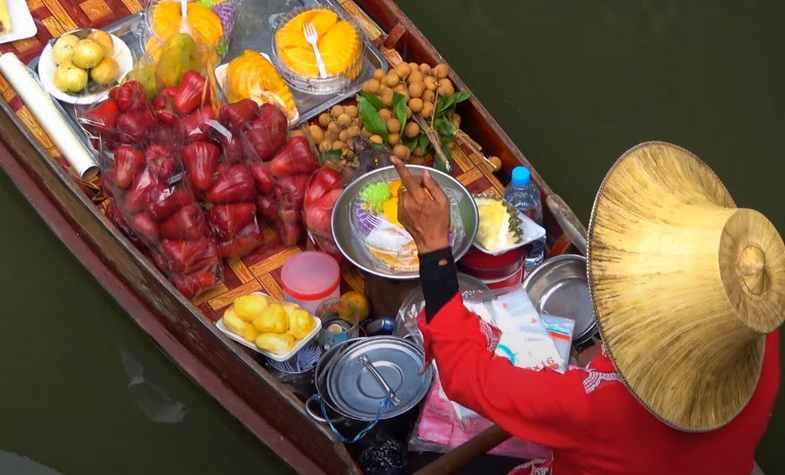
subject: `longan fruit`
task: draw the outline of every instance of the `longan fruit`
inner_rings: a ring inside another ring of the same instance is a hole
[[[321,127],[326,128],[330,122],[331,118],[329,114],[325,112],[319,115],[318,122]]]
[[[411,117],[412,113],[411,107],[410,109],[408,106],[408,104],[405,108],[407,120],[408,119]]]
[[[437,91],[439,95],[444,96],[452,96],[455,92],[454,86],[450,80],[445,78],[438,81],[438,86]]]
[[[401,128],[401,124],[399,120],[396,118],[389,118],[386,123],[388,132],[392,133],[396,133],[400,132]]]
[[[369,79],[363,83],[362,90],[367,93],[374,94],[378,93],[380,87],[380,83],[378,79]]]
[[[350,116],[348,117],[354,118],[358,117],[358,109],[356,105],[349,105],[344,107],[344,112]]]
[[[336,134],[339,132],[339,128],[337,124],[337,123],[331,121],[328,125],[327,128],[327,132],[333,132]]]
[[[351,124],[351,120],[352,120],[350,116],[344,112],[337,117],[337,123],[339,127],[343,127],[343,128],[347,127]]]
[[[324,138],[324,134],[322,128],[315,124],[311,124],[308,129],[310,135],[313,140],[318,144],[322,142]]]
[[[338,138],[338,140],[347,144],[350,137],[348,131],[349,130],[343,130],[339,133]]]
[[[407,63],[403,63],[396,66],[395,69],[396,72],[400,78],[404,79],[410,74],[411,70],[408,64]]]
[[[442,63],[439,64],[433,68],[433,72],[436,78],[438,79],[442,79],[446,78],[449,74],[449,68],[446,64]]]
[[[406,124],[404,131],[404,135],[408,138],[413,138],[419,135],[420,131],[419,125],[415,122],[411,122]]]
[[[426,153],[426,148],[424,147],[418,147],[414,150],[413,154],[418,157],[421,157],[425,155]]]
[[[490,156],[489,155],[488,160],[493,168],[493,172],[500,170],[502,166],[502,163],[500,158],[496,156]]]
[[[393,71],[391,71],[385,76],[384,80],[384,84],[392,89],[400,83],[400,79],[398,75]]]
[[[376,95],[380,98],[384,96],[384,95],[391,94],[393,93],[393,89],[384,85],[383,84],[380,88],[379,93]]]
[[[319,145],[319,150],[324,153],[329,151],[332,149],[332,145],[330,141],[326,140],[323,140]]]
[[[421,110],[421,115],[426,118],[430,118],[433,113],[434,109],[434,107],[433,103],[429,102],[424,102],[423,105],[422,112]]]
[[[410,67],[410,72],[419,71],[419,66],[418,64],[414,62],[409,62],[411,63],[408,63]]]
[[[392,112],[390,109],[383,108],[378,111],[379,115],[385,122],[389,120],[393,117]]]
[[[425,87],[423,83],[419,82],[409,84],[408,89],[409,96],[413,98],[418,98],[422,97]]]
[[[425,86],[428,90],[435,91],[437,90],[438,84],[436,80],[432,77],[428,76],[424,78],[424,82]]]
[[[408,107],[412,110],[413,113],[419,113],[423,109],[423,105],[424,103],[422,99],[418,98],[414,98],[410,99],[408,103]]]
[[[401,83],[394,88],[394,92],[396,92],[404,96],[408,96],[408,89],[405,84]]]
[[[396,133],[390,133],[388,137],[388,143],[391,145],[395,145],[399,143],[400,143],[400,134]]]
[[[434,91],[430,90],[425,90],[422,97],[423,101],[432,103],[436,101],[435,100],[436,96]]]
[[[378,68],[374,70],[373,74],[373,78],[377,80],[377,81],[381,81],[384,78],[385,74],[384,70],[380,68]]]
[[[362,126],[361,121],[359,118],[359,117],[352,119],[352,126]]]
[[[332,145],[332,150],[334,150],[338,151],[343,149],[346,148],[346,144],[340,140],[336,140]]]
[[[424,75],[430,73],[431,71],[431,66],[425,63],[421,63],[423,64],[420,64],[419,69]]]
[[[373,134],[375,135],[371,135],[369,139],[372,143],[377,144],[382,144],[383,142],[383,138],[379,135]]]
[[[397,157],[403,160],[404,160],[408,159],[410,155],[410,151],[405,145],[401,144],[398,144],[393,147],[393,154]]]
[[[452,123],[455,128],[460,128],[461,121],[461,117],[459,114],[452,112],[449,117],[450,122]]]
[[[332,117],[337,118],[342,114],[343,114],[344,110],[343,106],[339,105],[336,105],[331,109],[331,113]]]
[[[408,78],[408,83],[411,84],[422,83],[424,79],[424,77],[422,73],[418,70],[413,70],[410,74]]]
[[[325,134],[325,138],[324,140],[331,143],[332,142],[338,139],[338,131],[334,131],[328,130]]]
[[[361,134],[361,130],[359,126],[355,125],[350,126],[346,131],[350,139],[358,136]]]
[[[390,90],[389,94],[386,94],[381,97],[382,104],[388,107],[392,106],[394,97],[394,94],[392,90]]]

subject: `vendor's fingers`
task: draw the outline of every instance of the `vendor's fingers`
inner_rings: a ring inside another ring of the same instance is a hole
[[[443,190],[433,178],[429,171],[426,170],[423,175],[423,184],[425,188],[430,194],[437,203],[442,204],[446,204],[448,201],[446,196]]]
[[[393,157],[392,162],[395,167],[397,172],[401,179],[403,185],[407,191],[411,193],[414,199],[418,200],[422,198],[422,185],[420,177],[416,177],[410,173],[402,161],[395,157]]]

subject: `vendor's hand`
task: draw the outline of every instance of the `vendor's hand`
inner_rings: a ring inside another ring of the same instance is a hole
[[[401,179],[403,186],[399,192],[398,217],[400,222],[413,238],[421,255],[444,248],[449,247],[450,212],[449,203],[446,195],[427,170],[420,176],[413,176],[399,159],[393,158],[393,163]]]

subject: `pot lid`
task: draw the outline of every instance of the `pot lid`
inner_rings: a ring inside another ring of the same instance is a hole
[[[396,337],[382,336],[367,338],[348,348],[338,356],[327,376],[327,388],[330,400],[339,412],[352,419],[368,421],[389,419],[405,413],[419,403],[429,390],[432,379],[433,370],[430,364],[423,372],[424,358],[423,352],[410,342]]]

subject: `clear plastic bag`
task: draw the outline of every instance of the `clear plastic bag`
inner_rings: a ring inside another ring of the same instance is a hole
[[[191,32],[214,51],[218,58],[224,57],[229,48],[231,34],[236,22],[238,13],[243,4],[242,0],[201,0],[188,3],[188,18]],[[180,2],[176,0],[150,0],[145,9],[145,15],[148,37],[147,49],[155,48],[148,42],[152,39],[162,44],[179,31],[181,18],[180,13]]]
[[[190,298],[213,286],[220,281],[222,268],[220,258],[203,210],[199,205],[185,177],[181,156],[185,144],[182,131],[176,124],[161,122],[147,101],[142,86],[137,81],[128,81],[111,90],[109,99],[81,112],[79,119],[83,126],[92,134],[91,141],[97,144],[104,188],[114,199],[114,221],[120,224],[152,258],[156,264],[185,296]]]

